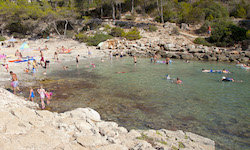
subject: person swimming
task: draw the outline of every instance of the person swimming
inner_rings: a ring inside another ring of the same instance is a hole
[[[171,80],[170,75],[166,75],[167,79],[170,80],[170,78]]]
[[[234,82],[234,79],[232,78],[227,77],[223,76],[221,80],[222,81],[229,81]]]

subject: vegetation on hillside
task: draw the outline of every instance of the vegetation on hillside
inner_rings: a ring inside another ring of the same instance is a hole
[[[17,0],[12,2],[11,0],[0,0],[0,28],[2,35],[6,35],[6,34],[21,38],[27,36],[37,38],[44,38],[54,33],[63,38],[76,36],[76,39],[83,39],[79,41],[85,41],[88,37],[81,35],[85,31],[98,29],[102,24],[102,20],[97,18],[110,18],[116,20],[121,19],[121,14],[129,11],[132,13],[127,15],[123,18],[129,21],[134,21],[137,15],[140,14],[146,18],[148,16],[155,18],[156,21],[162,22],[171,21],[169,22],[194,24],[199,23],[204,23],[203,27],[196,32],[203,33],[207,32],[207,27],[212,25],[212,35],[207,41],[220,45],[226,45],[246,38],[245,30],[240,28],[228,21],[227,23],[217,24],[218,20],[228,20],[232,17],[241,18],[250,18],[250,4],[245,0],[199,0],[195,1],[185,0],[49,0],[51,1],[43,0],[33,0],[29,2],[26,0]],[[113,28],[113,29],[105,27],[105,31],[109,31],[106,35],[110,34],[115,37],[125,37],[131,39],[139,39],[140,37],[138,30],[133,29],[127,33],[121,31],[123,27],[120,23],[120,28]],[[158,30],[154,26],[148,27],[149,31],[153,31]],[[98,38],[93,35],[93,39]],[[224,35],[219,35],[220,33]]]

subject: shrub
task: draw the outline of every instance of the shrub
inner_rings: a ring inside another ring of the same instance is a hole
[[[246,33],[246,38],[249,39],[250,39],[250,31],[249,29]]]
[[[6,40],[6,38],[2,36],[0,36],[0,41],[2,41]]]
[[[96,34],[93,36],[91,36],[87,38],[87,45],[92,46],[96,46],[101,42],[108,40],[106,39],[111,39],[112,37],[112,36],[105,34]]]
[[[87,42],[87,38],[88,38],[85,34],[81,33],[80,33],[76,35],[75,34],[76,39],[80,42]]]
[[[228,46],[233,45],[233,44],[246,39],[246,32],[248,31],[242,28],[238,27],[231,22],[225,21],[220,21],[218,22],[213,24],[212,27],[212,34],[209,39],[210,44],[211,43],[215,43],[218,46]]]
[[[67,31],[66,33],[66,37],[69,38],[73,38],[74,36],[74,32],[72,31]]]
[[[104,27],[104,31],[108,31],[112,28],[107,24],[105,24]]]
[[[124,37],[125,35],[125,33],[123,29],[119,27],[116,27],[111,29],[111,33],[110,34],[114,37]]]
[[[125,39],[132,40],[136,40],[141,38],[140,33],[140,32],[135,28],[133,29],[127,33],[125,37],[127,38]]]
[[[125,17],[127,21],[128,20],[134,21],[135,19],[135,17],[130,15],[126,15]]]
[[[206,22],[197,30],[196,31],[197,34],[206,33],[208,32],[208,28],[211,23],[212,25],[212,23],[208,21],[204,21]]]
[[[149,30],[151,32],[155,32],[158,28],[157,27],[153,25],[149,25],[148,31]]]
[[[12,36],[15,38],[21,38],[19,39],[24,38],[25,38],[25,35],[20,33],[14,32],[13,31]]]
[[[180,34],[179,29],[176,27],[174,27],[172,33],[178,35]]]
[[[207,41],[205,40],[207,39],[201,38],[196,38],[194,41],[195,44],[198,44],[206,46],[212,46],[212,44]]]

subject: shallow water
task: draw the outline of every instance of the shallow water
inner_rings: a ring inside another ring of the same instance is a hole
[[[151,63],[149,59],[139,58],[135,67],[132,58],[114,59],[111,61],[106,58],[104,63],[99,60],[82,60],[77,70],[74,62],[69,62],[52,67],[46,74],[48,80],[41,82],[46,89],[53,92],[52,103],[47,108],[48,110],[62,112],[80,107],[90,107],[96,110],[100,113],[103,120],[111,120],[129,129],[148,129],[152,128],[157,129],[165,128],[165,129],[189,131],[202,135],[216,141],[216,145],[217,149],[250,149],[249,141],[250,133],[249,123],[250,119],[249,114],[250,110],[249,81],[250,70],[241,69],[232,63],[212,62],[204,62],[194,61],[190,63],[186,63],[180,60],[174,60],[171,65]],[[227,69],[234,73],[226,75],[237,80],[243,80],[243,83],[229,82],[221,82],[220,80],[224,74],[214,73],[202,73],[201,68],[210,69]],[[173,78],[179,77],[184,83],[180,85],[175,84],[170,80],[166,80],[165,75],[168,74]],[[68,65],[70,69],[66,70],[61,69],[63,65]],[[93,61],[97,67],[92,68]]]

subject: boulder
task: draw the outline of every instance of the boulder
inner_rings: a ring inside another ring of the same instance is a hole
[[[182,54],[181,57],[182,59],[189,60],[193,59],[193,54],[192,54],[186,53],[188,54]]]
[[[224,55],[218,55],[217,57],[218,61],[228,61],[230,59]]]
[[[91,135],[87,135],[85,136],[80,136],[76,138],[76,141],[82,145],[82,146],[87,147],[94,147],[98,146],[107,145],[108,143],[105,138],[100,137],[100,136]]]
[[[196,134],[194,134],[190,132],[186,132],[186,136],[192,141],[196,143],[201,144],[199,145],[200,149],[209,150],[214,150],[215,148],[215,142],[207,138],[200,136]]]
[[[205,53],[205,50],[203,49],[196,48],[194,49],[189,49],[188,52],[191,53]]]
[[[205,54],[203,53],[195,53],[193,54],[194,58],[199,58],[197,59],[201,60]]]
[[[240,62],[248,62],[249,60],[249,58],[247,57],[242,57],[240,60]]]
[[[182,57],[180,55],[176,54],[172,54],[172,57],[170,58],[180,59]]]
[[[78,114],[79,116],[79,113],[84,113],[83,114],[82,116],[84,119],[84,116],[83,115],[84,115],[88,118],[94,121],[101,121],[101,117],[100,117],[99,113],[94,110],[90,108],[78,108],[72,111],[75,113],[72,114],[76,114],[74,111],[78,111],[79,112]]]
[[[168,43],[163,45],[165,50],[169,50],[170,48],[174,48],[176,46],[172,43]]]

